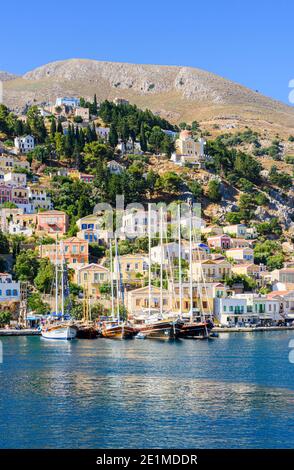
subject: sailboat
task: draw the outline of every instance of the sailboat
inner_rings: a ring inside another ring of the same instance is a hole
[[[42,337],[46,339],[55,340],[71,340],[77,337],[77,327],[70,321],[70,317],[65,314],[64,304],[65,282],[65,270],[62,244],[60,244],[61,252],[60,272],[61,274],[61,316],[60,321],[47,322],[43,327],[41,333]],[[55,314],[57,315],[59,304],[59,285],[58,278],[59,280],[58,257],[58,243],[56,239],[56,255],[55,278]]]
[[[179,318],[176,325],[179,327],[179,338],[192,339],[205,339],[209,338],[211,329],[213,328],[213,323],[210,321],[207,322],[199,310],[193,308],[193,282],[192,259],[192,208],[190,204],[189,241],[189,280],[190,302],[190,311],[187,317],[184,316],[182,310],[182,283],[181,260],[181,223],[180,206],[178,206],[178,233],[179,255],[179,287],[180,307]]]
[[[120,320],[120,310],[121,278],[117,239],[115,236],[115,242],[116,268],[117,287],[116,310],[116,318],[115,316],[114,293],[113,277],[112,266],[112,243],[110,239],[110,261],[111,283],[111,292],[112,314],[112,319],[108,321],[102,323],[101,333],[102,337],[112,339],[130,339],[134,337],[137,333],[136,329],[126,321],[126,322]]]
[[[139,333],[138,332],[139,338],[159,339],[164,340],[176,339],[178,337],[180,329],[176,322],[163,318],[163,252],[163,211],[161,206],[160,211],[160,240],[161,252],[160,275],[160,311],[155,313],[151,307],[152,294],[151,273],[151,207],[149,203],[148,208],[148,230],[149,252],[149,276],[148,289],[149,293],[148,306],[148,316],[143,324],[138,325]]]
[[[94,326],[92,321],[91,320],[91,314],[90,301],[88,293],[88,286],[84,288],[83,311],[83,317],[82,321],[77,323],[78,329],[77,334],[77,338],[82,339],[95,339],[97,338],[99,334],[98,330]]]

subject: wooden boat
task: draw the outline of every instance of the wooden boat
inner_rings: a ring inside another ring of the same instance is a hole
[[[65,323],[61,323],[59,324],[49,325],[45,325],[42,329],[41,333],[43,338],[47,339],[56,340],[71,340],[77,337],[77,327],[74,325],[69,324]]]
[[[177,320],[177,325],[179,329],[179,338],[192,339],[205,339],[209,338],[211,329],[213,328],[213,324],[208,321],[186,321],[183,319]]]
[[[132,326],[128,324],[115,322],[104,322],[102,325],[101,331],[102,337],[106,338],[115,339],[130,339],[134,337],[138,332],[138,330]]]
[[[65,281],[67,278],[66,274],[67,274],[66,268],[64,260],[63,246],[64,245],[60,244],[61,257],[60,268],[59,270],[58,255],[58,243],[56,239],[56,252],[55,275],[55,315],[58,315],[58,306],[59,288],[58,275],[60,271],[61,291],[61,312],[60,317],[58,322],[51,318],[43,327],[41,331],[42,338],[53,340],[71,340],[76,338],[78,328],[73,323],[70,319],[69,313],[65,313],[64,301],[64,297],[66,292],[66,288]]]
[[[96,339],[99,335],[98,329],[93,326],[94,325],[80,324],[82,325],[78,325],[77,336],[77,338],[82,339]]]
[[[176,322],[165,320],[161,320],[157,321],[149,322],[148,321],[144,324],[138,326],[139,333],[143,335],[148,339],[157,339],[166,340],[175,339],[179,337],[180,329]]]

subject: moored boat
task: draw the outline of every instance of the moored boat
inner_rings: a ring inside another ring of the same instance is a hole
[[[78,325],[77,332],[77,338],[82,339],[96,339],[99,335],[99,330],[92,325],[82,324],[80,325]]]
[[[134,337],[138,332],[138,330],[132,326],[128,324],[122,323],[124,322],[120,323],[116,322],[104,322],[102,325],[101,331],[102,337],[106,338],[115,339],[130,339]]]
[[[179,338],[192,339],[205,339],[209,338],[210,332],[213,326],[211,322],[201,321],[185,321],[181,319],[177,321],[177,323],[179,330]]]
[[[144,324],[138,325],[138,330],[140,334],[145,336],[145,338],[154,339],[162,339],[166,340],[175,339],[179,337],[180,329],[177,323],[172,321],[164,320],[152,321],[148,322],[148,319]]]
[[[77,337],[77,327],[73,325],[71,325],[64,323],[60,323],[62,324],[45,325],[42,329],[41,333],[43,338],[47,339],[60,340],[71,340]]]

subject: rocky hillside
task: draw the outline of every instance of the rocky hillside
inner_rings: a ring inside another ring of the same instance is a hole
[[[4,90],[4,103],[19,111],[25,104],[40,103],[46,101],[54,101],[58,95],[72,95],[90,98],[96,93],[98,99],[112,99],[117,96],[125,98],[143,108],[147,107],[173,122],[198,120],[208,130],[212,132],[217,128],[221,131],[247,126],[260,131],[266,130],[272,134],[279,133],[282,137],[294,133],[294,108],[271,99],[240,85],[213,74],[197,68],[172,66],[144,65],[95,61],[91,60],[72,59],[48,64],[27,73],[22,77],[14,77],[7,74]]]

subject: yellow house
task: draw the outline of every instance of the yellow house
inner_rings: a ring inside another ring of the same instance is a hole
[[[253,263],[246,263],[242,264],[232,265],[232,272],[236,274],[247,275],[247,276],[256,277],[256,278],[259,277],[260,271],[260,266]]]
[[[147,314],[149,310],[149,287],[147,286],[126,292],[126,302],[128,311],[131,317],[132,316],[140,315],[144,313]],[[160,308],[160,289],[156,287],[152,286],[151,289],[151,300],[150,309],[158,311]],[[171,311],[172,307],[172,299],[171,295],[167,290],[163,289],[162,292],[163,308],[163,312]]]
[[[193,282],[193,308],[198,308],[201,313],[207,316],[212,316],[214,311],[214,298],[224,298],[228,296],[229,290],[224,284],[220,283],[207,282],[199,283]],[[184,314],[190,312],[190,286],[189,282],[182,282],[182,306],[180,306],[180,288],[178,282],[169,283],[169,290],[173,298],[173,306],[174,310],[180,312],[181,307]]]
[[[220,281],[226,277],[231,277],[231,264],[227,260],[223,259],[217,259],[215,260],[205,260],[200,262],[192,263],[192,268],[193,280],[199,281],[212,282]]]
[[[80,286],[87,292],[89,297],[96,299],[100,298],[100,288],[101,284],[110,283],[110,271],[103,266],[93,263],[81,267],[75,271],[75,280],[79,286]]]
[[[132,282],[141,283],[143,278],[147,276],[148,272],[148,257],[143,254],[129,254],[125,255],[119,256],[119,269],[121,277],[123,282]],[[114,259],[114,279],[116,279],[118,275],[118,262],[116,256]]]

